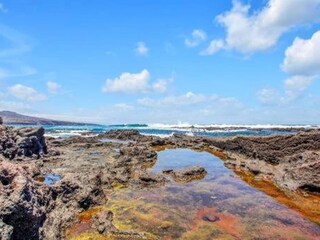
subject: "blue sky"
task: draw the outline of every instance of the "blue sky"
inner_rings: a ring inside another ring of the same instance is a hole
[[[54,1],[0,0],[0,109],[58,119],[105,123],[168,123],[187,122],[191,123],[302,124],[319,124],[320,110],[320,0],[259,0],[218,1],[146,0],[124,1],[80,0],[76,1],[60,0]]]

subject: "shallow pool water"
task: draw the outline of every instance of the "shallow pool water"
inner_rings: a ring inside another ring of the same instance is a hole
[[[106,206],[114,212],[114,223],[120,230],[130,230],[148,233],[149,239],[283,239],[320,239],[320,226],[310,221],[291,209],[279,203],[272,198],[248,185],[230,170],[223,165],[223,161],[206,152],[197,152],[186,149],[172,149],[158,152],[158,161],[149,171],[160,172],[167,169],[179,169],[191,166],[200,166],[205,168],[208,173],[203,179],[187,183],[178,183],[172,182],[161,188],[138,190],[123,189],[112,194]]]
[[[59,175],[50,173],[51,174],[46,174],[44,177],[44,184],[49,185],[53,185],[57,182],[63,178]]]

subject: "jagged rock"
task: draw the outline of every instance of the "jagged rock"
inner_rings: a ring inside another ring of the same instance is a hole
[[[130,129],[126,130],[111,130],[105,133],[98,135],[98,138],[102,139],[105,138],[122,140],[131,141],[136,141],[145,142],[150,141],[154,138],[151,136],[149,136],[141,135],[138,130],[133,130]]]
[[[81,175],[75,174],[69,174],[51,188],[52,208],[45,221],[43,227],[43,239],[63,239],[64,233],[67,227],[75,221],[75,218],[80,211],[86,210],[93,206],[105,204],[106,200],[106,196],[104,194],[102,189],[101,172],[93,172],[89,170]]]
[[[0,154],[6,158],[11,160],[17,157],[31,157],[35,156],[38,158],[42,155],[47,153],[47,148],[44,135],[45,131],[43,127],[35,128],[28,128],[30,127],[20,128],[4,127],[2,126],[0,130]]]
[[[280,135],[264,137],[239,137],[224,139],[213,139],[209,140],[210,144],[215,146],[223,150],[239,153],[245,155],[246,157],[261,160],[273,164],[278,164],[285,159],[284,157],[308,150],[320,150],[320,130],[313,130],[315,131],[297,133],[297,134],[284,135]]]
[[[46,213],[49,202],[49,200],[46,188],[39,188],[32,178],[32,168],[23,167],[6,161],[0,160],[0,223],[1,235],[3,235],[1,239],[23,240],[40,239],[41,231],[42,226],[46,218]]]

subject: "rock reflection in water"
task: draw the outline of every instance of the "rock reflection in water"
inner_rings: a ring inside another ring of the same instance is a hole
[[[317,239],[320,234],[320,226],[309,221],[296,212],[280,204],[270,197],[246,184],[230,170],[224,167],[223,162],[217,158],[205,152],[196,152],[185,149],[172,149],[159,152],[157,162],[150,171],[159,172],[165,169],[179,169],[196,165],[205,168],[208,173],[204,179],[187,183],[177,183],[173,182],[166,186],[159,188],[144,190],[133,190],[127,189],[115,192],[108,202],[107,207],[114,212],[114,223],[120,230],[131,230],[148,233],[156,239],[244,239],[284,239]]]

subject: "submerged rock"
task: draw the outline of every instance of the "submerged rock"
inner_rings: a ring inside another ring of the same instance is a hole
[[[189,167],[184,169],[178,170],[171,170],[173,169],[168,170],[164,170],[163,173],[172,176],[175,181],[178,182],[189,182],[194,180],[198,180],[202,179],[206,176],[207,172],[203,167],[195,166],[193,167]]]

